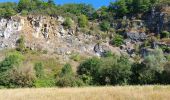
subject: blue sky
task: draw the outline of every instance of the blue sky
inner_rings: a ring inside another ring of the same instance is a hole
[[[114,0],[55,0],[57,4],[61,4],[70,3],[84,3],[91,4],[96,8],[98,8],[105,5],[105,6],[110,5],[108,4],[112,1],[116,1]],[[11,1],[16,2],[19,0],[0,0],[0,2],[5,2],[10,1],[13,2]]]

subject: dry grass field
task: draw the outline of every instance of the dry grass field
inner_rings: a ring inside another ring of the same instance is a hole
[[[4,89],[0,90],[0,100],[170,100],[170,86],[128,86],[120,87],[122,86],[117,86],[115,87],[94,87],[76,88],[50,88],[32,89]]]

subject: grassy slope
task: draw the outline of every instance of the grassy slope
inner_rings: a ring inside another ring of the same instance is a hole
[[[170,86],[126,86],[122,87],[116,86],[118,87],[95,87],[77,88],[61,88],[63,89],[57,88],[51,88],[33,89],[14,89],[0,90],[0,100],[169,100],[170,98]]]

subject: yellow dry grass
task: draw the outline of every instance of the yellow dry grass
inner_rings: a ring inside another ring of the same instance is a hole
[[[0,100],[170,100],[170,86],[126,86],[120,87],[122,86],[117,86],[115,87],[93,87],[75,88],[50,88],[32,89],[6,89],[0,90]]]

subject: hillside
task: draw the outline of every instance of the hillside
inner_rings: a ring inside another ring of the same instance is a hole
[[[53,0],[19,0],[17,3],[9,2],[0,3],[0,88],[18,88],[61,87],[72,87],[95,86],[104,86],[109,85],[113,86],[120,85],[151,85],[158,84],[165,85],[170,84],[170,24],[170,4],[169,0],[118,0],[109,4],[109,6],[104,6],[96,10],[92,5],[86,4],[69,4],[59,5],[55,4]]]
[[[0,99],[3,100],[45,100],[88,100],[86,99],[91,100],[169,100],[169,92],[170,94],[169,86],[125,86],[123,87],[118,86],[114,87],[95,87],[77,88],[51,88],[33,89],[14,89],[4,90],[0,90]]]

